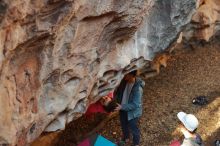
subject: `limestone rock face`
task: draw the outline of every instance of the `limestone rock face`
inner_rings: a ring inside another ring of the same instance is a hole
[[[0,0],[0,100],[0,144],[23,146],[34,140],[44,131],[54,131],[64,129],[66,124],[75,119],[84,113],[89,104],[95,101],[112,90],[117,86],[124,74],[135,69],[148,66],[149,61],[153,59],[155,54],[164,50],[170,46],[176,39],[184,26],[189,23],[196,8],[196,0],[99,0],[42,0],[38,1],[34,0]],[[195,14],[193,20],[197,20]]]
[[[195,14],[193,15],[191,23],[187,26],[186,31],[185,29],[184,37],[189,40],[189,39],[204,40],[208,42],[212,36],[216,35],[216,33],[218,33],[220,29],[220,1],[218,0],[199,0],[197,4],[198,9],[197,10]]]

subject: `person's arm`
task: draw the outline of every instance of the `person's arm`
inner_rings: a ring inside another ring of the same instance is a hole
[[[121,105],[121,110],[126,111],[130,111],[135,109],[141,107],[141,103],[142,105],[141,101],[143,90],[141,87],[136,87],[136,89],[134,89],[133,97],[131,97],[132,101],[130,103]]]

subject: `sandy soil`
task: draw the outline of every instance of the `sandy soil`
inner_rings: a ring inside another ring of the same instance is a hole
[[[192,113],[196,115],[200,121],[200,125],[197,132],[200,133],[207,146],[212,146],[215,139],[220,139],[220,44],[212,43],[213,45],[208,44],[202,47],[197,45],[195,49],[189,49],[189,47],[182,46],[178,49],[175,50],[168,64],[167,68],[163,68],[158,76],[145,80],[146,84],[144,91],[143,104],[143,115],[140,120],[141,138],[141,146],[168,146],[173,139],[181,139],[182,138],[176,130],[177,122],[176,114],[180,111],[184,111],[188,113]],[[98,123],[90,121],[82,117],[68,125],[65,131],[61,132],[61,135],[56,144],[58,146],[74,146],[76,141],[82,138],[85,133],[90,131]],[[98,132],[114,142],[118,142],[121,136],[121,131],[118,116],[110,121]],[[207,96],[209,103],[204,106],[196,106],[192,104],[192,99],[195,97],[200,95]],[[103,116],[99,116],[97,121],[102,120]]]

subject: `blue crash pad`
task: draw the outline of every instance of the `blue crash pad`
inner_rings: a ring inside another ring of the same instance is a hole
[[[115,144],[103,137],[104,136],[99,135],[96,141],[94,146],[116,146],[116,144]]]

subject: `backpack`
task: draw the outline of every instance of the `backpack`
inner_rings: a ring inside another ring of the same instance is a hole
[[[199,106],[206,105],[208,102],[207,97],[205,96],[197,96],[199,97],[195,97],[192,102],[194,105],[201,105]]]
[[[220,146],[220,140],[215,140],[215,146]]]

